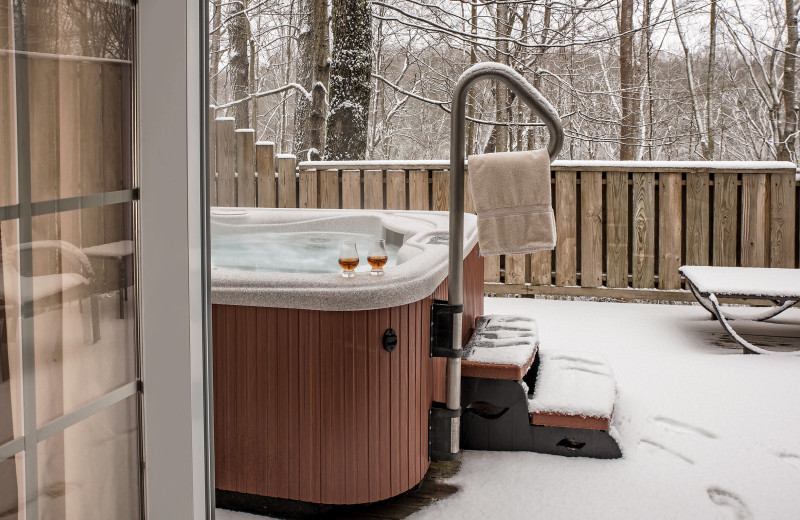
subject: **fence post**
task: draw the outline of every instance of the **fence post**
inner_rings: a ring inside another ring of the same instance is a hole
[[[254,151],[255,131],[251,129],[238,129],[236,132],[236,159],[238,202],[238,206],[243,207],[255,207],[256,188],[255,181],[255,170]]]

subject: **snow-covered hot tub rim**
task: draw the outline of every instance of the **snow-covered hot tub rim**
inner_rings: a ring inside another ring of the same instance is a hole
[[[449,213],[428,211],[357,210],[245,208],[216,208],[212,210],[211,227],[212,234],[271,231],[295,232],[311,231],[383,232],[383,228],[404,235],[403,245],[398,253],[398,265],[386,269],[384,277],[376,277],[360,272],[355,278],[345,279],[338,274],[292,273],[245,271],[216,267],[211,269],[211,295],[213,304],[288,308],[329,311],[353,311],[395,307],[418,301],[429,296],[448,275],[448,243]],[[477,245],[477,218],[471,214],[465,214],[464,257]]]

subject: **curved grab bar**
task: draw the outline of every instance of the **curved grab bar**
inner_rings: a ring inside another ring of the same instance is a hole
[[[467,95],[472,85],[480,79],[495,79],[504,83],[544,121],[549,131],[550,136],[548,151],[551,161],[557,157],[563,145],[564,135],[560,117],[554,108],[532,85],[513,69],[503,64],[489,62],[474,65],[463,73],[455,84],[451,116],[450,181],[450,220],[448,295],[448,304],[453,305],[463,305],[463,239],[465,136],[465,111]],[[447,358],[447,388],[446,405],[448,409],[455,410],[460,409],[460,389],[461,369],[460,358]],[[455,313],[453,319],[452,345],[454,349],[461,349],[462,313]],[[458,443],[460,424],[459,419],[452,419],[451,444],[451,453],[456,454],[460,451]]]

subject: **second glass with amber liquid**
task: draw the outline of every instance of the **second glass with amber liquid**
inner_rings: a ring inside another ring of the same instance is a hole
[[[383,267],[388,262],[388,258],[385,247],[385,240],[381,239],[373,242],[369,249],[367,258],[368,262],[372,268],[369,274],[376,276],[381,276],[384,274]]]

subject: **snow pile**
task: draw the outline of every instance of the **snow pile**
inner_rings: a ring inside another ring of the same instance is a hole
[[[589,353],[565,351],[539,350],[540,362],[533,398],[528,401],[529,413],[556,413],[566,415],[588,417],[611,418],[616,396],[616,387],[613,373],[602,355],[595,353]]]
[[[538,328],[535,320],[524,316],[487,315],[480,318],[474,335],[467,347],[467,353],[464,359],[471,362],[523,366],[527,364],[538,345]]]

